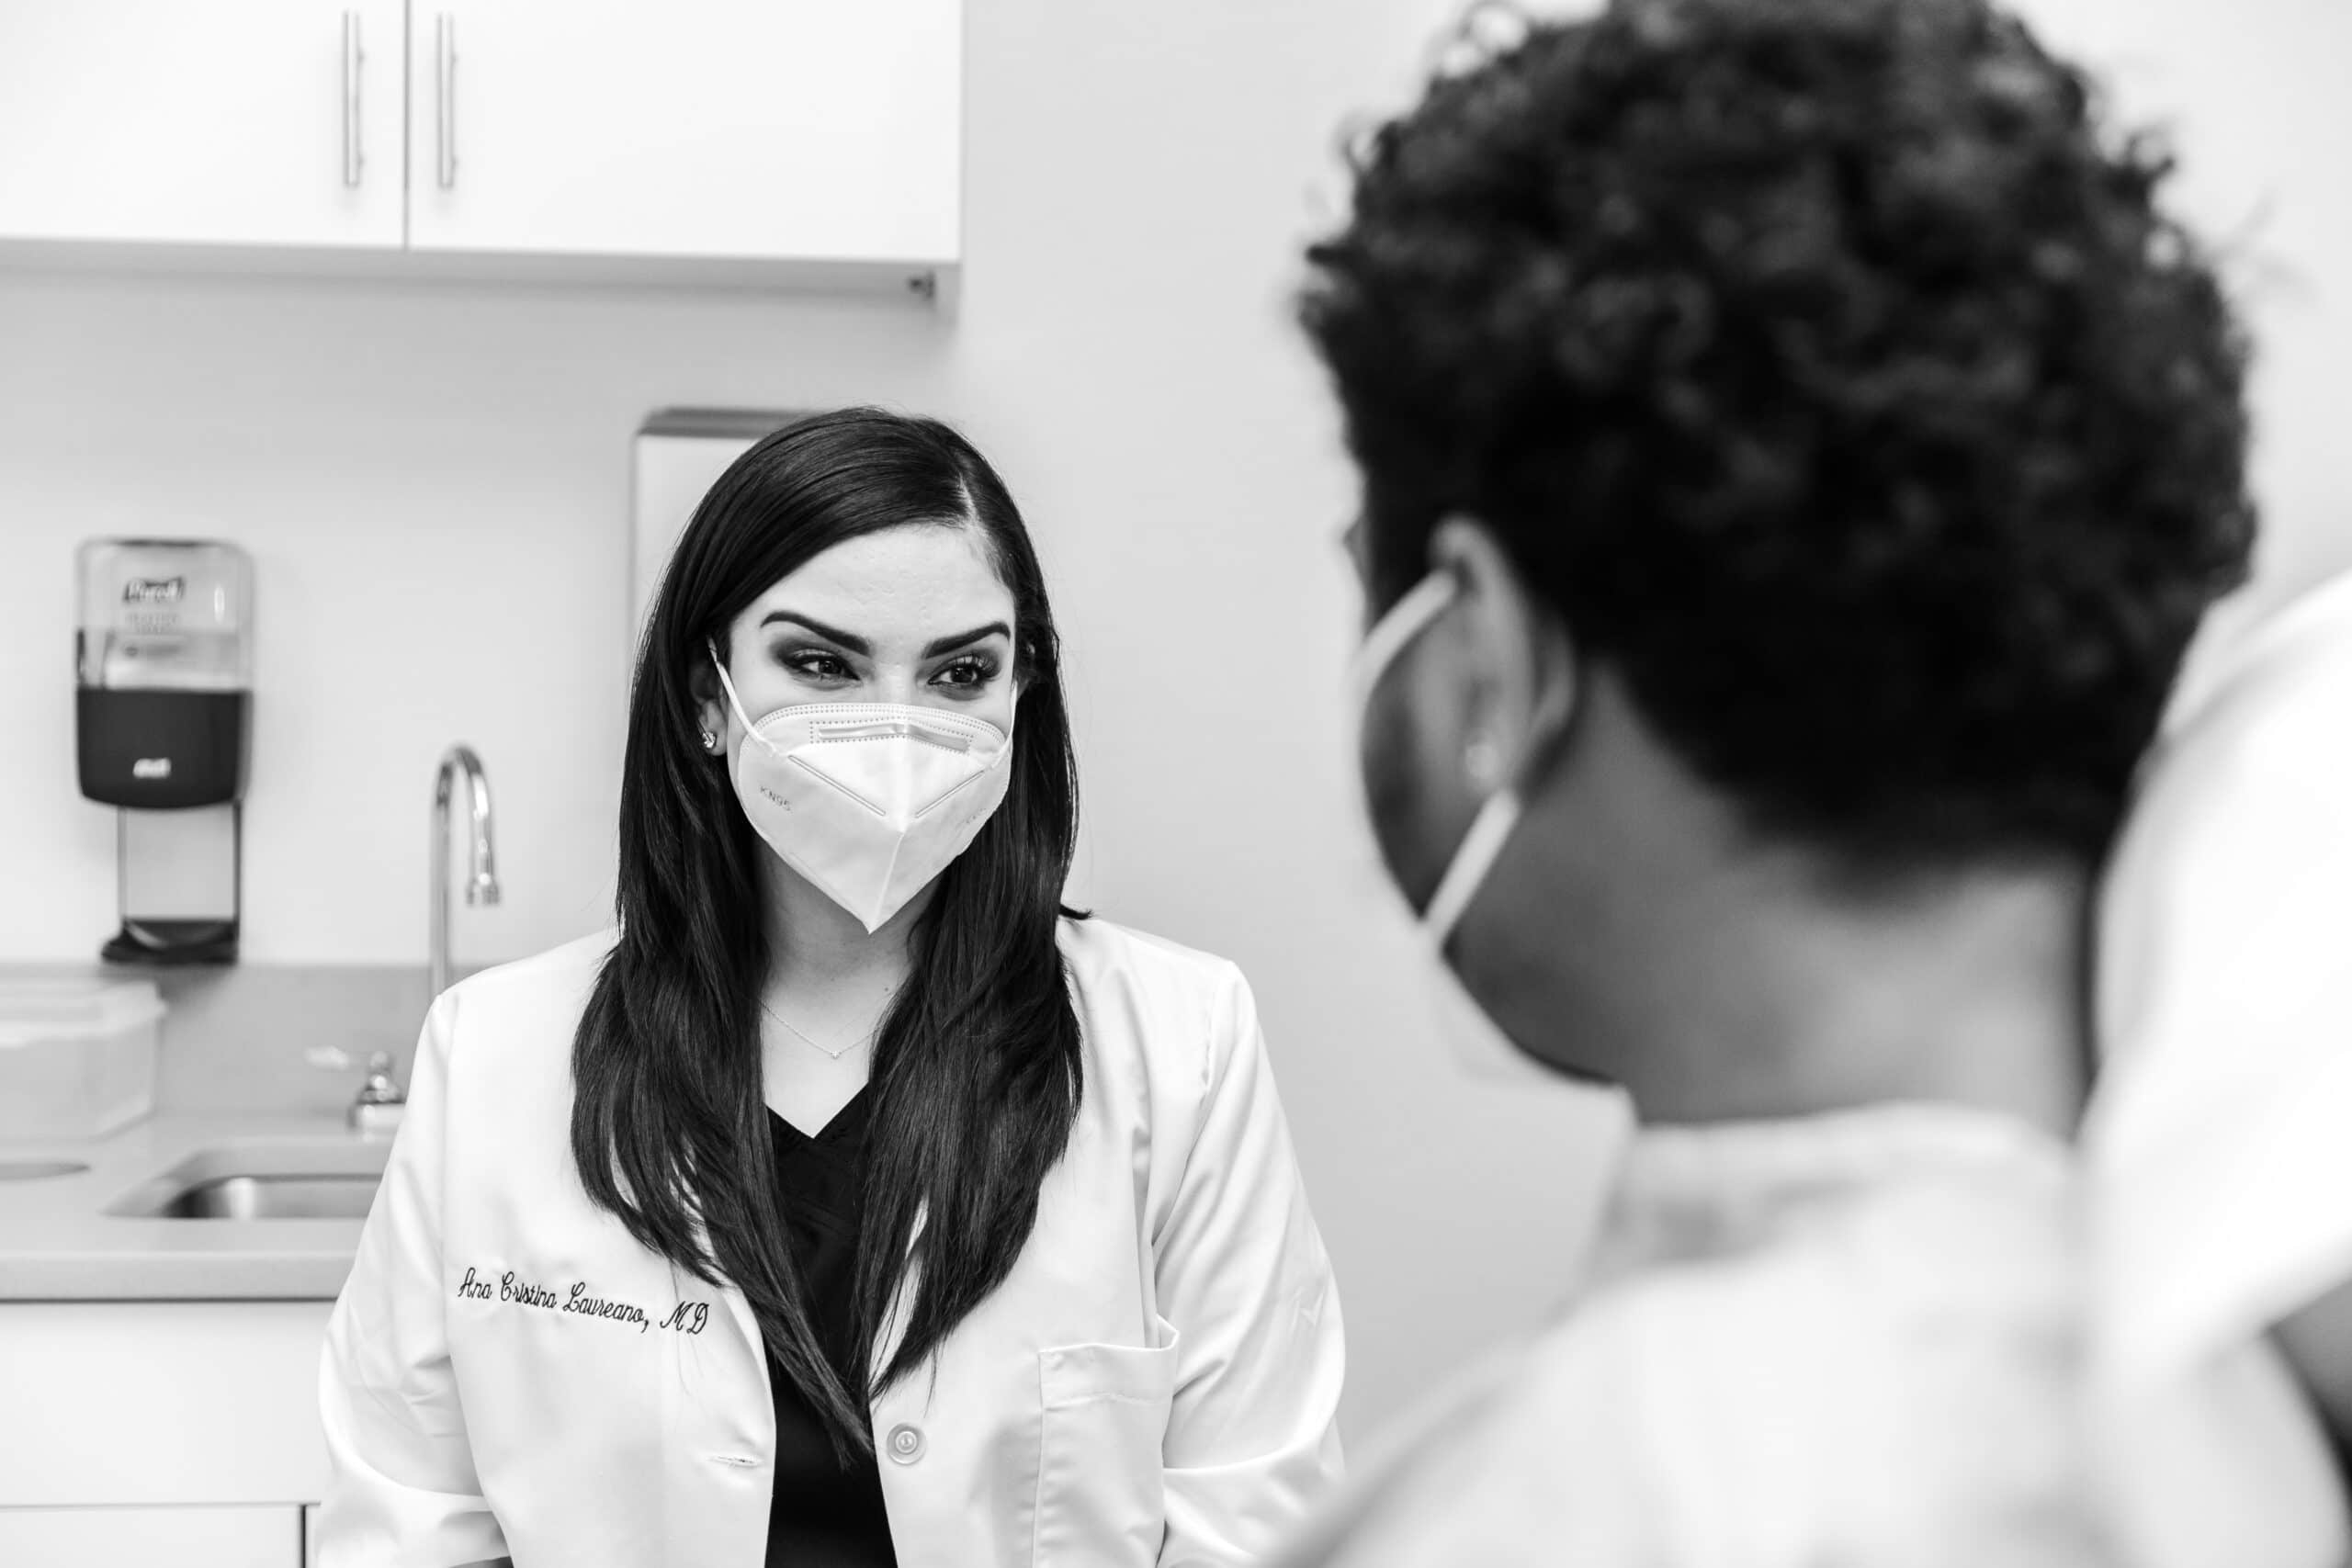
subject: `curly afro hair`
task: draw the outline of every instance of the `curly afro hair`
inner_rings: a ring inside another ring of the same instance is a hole
[[[2105,136],[2087,79],[1984,0],[1616,0],[1596,19],[1522,28],[1358,146],[1347,226],[1311,249],[1300,317],[1333,376],[1363,485],[1374,602],[1385,606],[1425,570],[1430,530],[1450,513],[1490,525],[1586,659],[1616,671],[1667,744],[1765,829],[1883,867],[2102,853],[2191,636],[2211,601],[2244,578],[2256,517],[2245,486],[2245,339],[2199,245],[2155,205],[2170,161],[2145,138]]]

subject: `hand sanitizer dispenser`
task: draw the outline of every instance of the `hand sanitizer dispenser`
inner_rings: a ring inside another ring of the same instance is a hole
[[[252,562],[237,547],[211,541],[106,539],[85,542],[77,555],[81,613],[77,635],[77,742],[80,788],[87,798],[118,807],[120,930],[101,950],[108,961],[148,964],[228,963],[236,958],[240,914],[240,803],[248,772],[252,693]]]

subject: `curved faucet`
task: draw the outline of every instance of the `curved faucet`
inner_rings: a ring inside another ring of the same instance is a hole
[[[429,937],[430,996],[436,999],[452,981],[449,946],[451,803],[454,781],[462,774],[467,784],[469,810],[469,871],[465,893],[468,905],[497,905],[501,892],[495,872],[490,789],[481,761],[471,748],[462,743],[451,746],[441,759],[436,772],[433,811],[432,873]]]

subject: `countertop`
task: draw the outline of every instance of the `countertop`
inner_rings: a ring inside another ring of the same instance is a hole
[[[390,1140],[351,1133],[343,1118],[374,1051],[391,1055],[402,1083],[425,1002],[424,974],[414,967],[243,966],[156,974],[170,1010],[162,1031],[154,1114],[99,1139],[0,1140],[0,1166],[54,1158],[87,1167],[75,1174],[36,1179],[0,1179],[0,1301],[331,1299],[341,1292],[363,1224],[344,1218],[254,1220],[132,1217],[107,1212],[182,1167],[204,1166],[203,1173],[379,1173]],[[0,976],[96,971],[0,965]]]
[[[333,1299],[351,1269],[362,1222],[338,1219],[190,1219],[123,1216],[107,1211],[184,1165],[220,1150],[240,1169],[273,1168],[351,1174],[381,1171],[390,1141],[356,1134],[333,1114],[160,1114],[101,1140],[0,1144],[0,1166],[51,1158],[87,1166],[82,1173],[36,1179],[0,1179],[0,1300]]]

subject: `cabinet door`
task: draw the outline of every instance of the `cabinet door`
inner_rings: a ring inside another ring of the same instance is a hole
[[[959,251],[962,0],[413,0],[410,14],[410,245],[423,251],[952,263]]]
[[[330,1466],[318,1398],[319,1359],[332,1304],[323,1301],[0,1303],[0,1507],[285,1504],[288,1540],[296,1534],[293,1506],[323,1495]],[[0,1549],[0,1568],[15,1568],[17,1560]]]
[[[0,238],[398,247],[402,237],[404,8],[400,0],[73,0],[0,5]]]
[[[291,1506],[243,1507],[0,1508],[0,1561],[14,1568],[297,1568],[302,1549],[300,1510]]]

